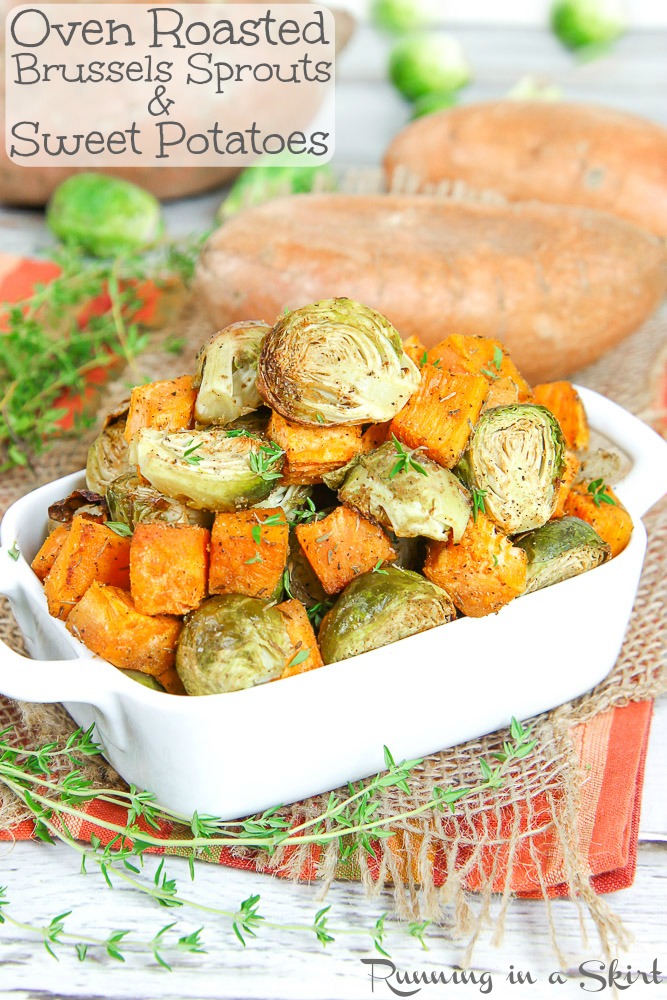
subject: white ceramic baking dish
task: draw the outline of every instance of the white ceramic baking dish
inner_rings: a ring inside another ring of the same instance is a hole
[[[632,540],[621,556],[587,573],[515,601],[495,615],[480,619],[462,619],[363,655],[275,683],[234,693],[184,698],[148,690],[93,654],[68,633],[63,623],[49,617],[42,587],[28,565],[44,538],[48,505],[82,484],[82,473],[68,476],[34,491],[12,506],[1,523],[0,592],[8,595],[33,661],[2,646],[0,650],[0,691],[11,697],[34,702],[62,702],[80,726],[93,724],[106,757],[127,781],[154,792],[162,804],[189,815],[195,810],[230,819],[330,789],[381,770],[385,743],[396,759],[418,757],[507,726],[513,714],[522,720],[582,694],[604,678],[618,657],[639,580],[647,541],[641,517],[667,490],[667,444],[643,423],[599,394],[580,389],[592,426],[632,458],[633,468],[616,490],[635,522]],[[14,562],[7,550],[16,543],[22,555]]]

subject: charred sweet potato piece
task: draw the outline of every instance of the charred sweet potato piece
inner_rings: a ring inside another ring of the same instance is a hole
[[[47,537],[30,565],[38,578],[43,582],[50,571],[64,543],[70,528],[70,524],[61,524],[52,531]]]
[[[556,506],[552,518],[562,517],[566,513],[565,504],[574,482],[579,472],[581,465],[577,456],[573,451],[566,450],[565,457],[565,467],[561,477],[560,484],[558,488]]]
[[[585,409],[577,391],[568,380],[548,383],[543,383],[534,387],[534,401],[550,410],[556,417],[560,425],[568,447],[578,452],[584,451],[589,447],[590,433]]]
[[[93,582],[69,616],[66,625],[67,629],[93,652],[106,659],[116,667],[135,670],[158,677],[173,668],[176,647],[182,624],[178,618],[163,615],[151,616],[138,612],[130,594],[124,590]]]
[[[165,671],[156,675],[156,678],[168,693],[178,695],[186,695],[187,692],[180,677],[177,672],[175,666],[171,666]]]
[[[363,433],[361,439],[362,448],[361,449],[364,453],[374,450],[386,442],[390,433],[390,422],[370,425]]]
[[[627,545],[632,534],[633,526],[631,517],[611,488],[607,486],[600,480],[596,480],[591,483],[577,485],[570,491],[565,502],[565,513],[578,517],[590,524],[600,537],[610,546],[612,558],[618,555]],[[607,496],[610,500],[604,501],[603,496]]]
[[[322,520],[297,526],[296,531],[298,540],[312,568],[327,594],[338,593],[357,576],[371,570],[379,563],[393,561],[396,557],[396,553],[384,531],[379,527],[349,508],[340,506]]]
[[[278,413],[273,412],[267,430],[268,436],[285,452],[285,463],[283,469],[283,481],[288,484],[311,484],[321,482],[323,474],[334,470],[344,465],[356,454],[362,450],[360,427],[313,427],[301,425],[287,420]]]
[[[287,664],[281,676],[283,678],[321,667],[323,663],[314,632],[304,605],[296,599],[291,599],[276,606],[276,610],[282,614],[293,649],[289,656]]]
[[[423,448],[426,455],[446,468],[453,468],[461,457],[465,449],[473,427],[477,421],[489,392],[488,380],[480,375],[464,373],[453,374],[427,363],[422,369],[421,383],[417,391],[403,408],[392,420],[389,431],[410,448]]]
[[[452,334],[428,351],[428,364],[436,364],[442,369],[457,373],[471,373],[484,375],[491,383],[503,378],[509,378],[516,384],[519,395],[519,401],[528,401],[532,396],[530,387],[517,368],[503,344],[497,339],[457,334]]]
[[[289,540],[289,529],[283,509],[279,507],[232,512],[221,512],[216,515],[211,538],[211,559],[209,581],[209,593],[214,594],[230,593],[262,598],[270,598],[279,583],[286,566]]]
[[[186,375],[173,380],[155,381],[132,389],[129,410],[124,435],[129,443],[139,428],[148,427],[160,430],[171,431],[187,429],[193,425],[194,408],[197,391],[192,385],[192,376]]]
[[[93,582],[107,584],[129,590],[130,539],[117,534],[103,524],[78,516],[73,520],[44,584],[50,614],[65,621],[74,606],[82,597]]]
[[[449,542],[429,542],[423,574],[434,583],[446,590],[457,608],[469,617],[481,617],[497,611],[525,591],[527,554],[516,546],[482,513],[478,512],[476,520],[471,519],[459,544]]]
[[[182,615],[197,607],[207,594],[210,533],[207,529],[195,525],[156,523],[143,523],[136,526],[132,540],[130,555],[130,569],[131,591],[137,610],[146,615]]]

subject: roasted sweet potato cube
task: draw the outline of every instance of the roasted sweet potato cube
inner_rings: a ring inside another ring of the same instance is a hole
[[[50,571],[64,543],[70,528],[70,524],[60,524],[48,535],[31,564],[33,570],[42,583]]]
[[[271,597],[279,583],[286,565],[289,541],[289,528],[282,507],[256,509],[228,513],[220,512],[216,516],[212,531],[209,588],[211,594],[233,593],[262,598]]]
[[[510,405],[519,402],[519,389],[515,382],[510,377],[500,377],[496,380],[491,380],[489,386],[489,393],[482,410],[486,410],[493,407]]]
[[[76,515],[73,520],[44,584],[50,614],[65,621],[74,606],[82,597],[93,582],[108,584],[129,590],[130,539],[117,534],[103,524]]]
[[[186,375],[173,380],[155,381],[132,389],[129,409],[125,431],[125,438],[129,442],[139,429],[147,427],[159,430],[171,431],[187,429],[193,425],[195,403],[197,391],[192,385],[192,376]]]
[[[446,468],[453,468],[460,459],[466,447],[473,427],[477,421],[489,392],[489,383],[482,375],[468,374],[451,374],[427,363],[422,369],[421,383],[417,391],[393,419],[390,426],[390,432],[410,448],[423,448],[426,455]]]
[[[524,551],[516,546],[482,513],[478,512],[476,520],[470,519],[460,543],[429,541],[423,575],[448,592],[458,610],[471,617],[480,617],[495,612],[525,591],[527,559]]]
[[[334,470],[346,464],[356,454],[362,450],[361,427],[310,427],[291,422],[274,412],[271,417],[267,431],[269,438],[277,444],[285,453],[285,463],[283,469],[283,481],[288,484],[311,484],[321,482],[323,474]]]
[[[567,450],[565,456],[565,467],[562,474],[557,494],[557,504],[551,519],[561,517],[565,514],[565,507],[566,501],[581,466],[579,460],[573,451]]]
[[[163,615],[151,616],[138,612],[130,594],[119,588],[93,582],[67,619],[66,628],[92,651],[121,669],[132,669],[158,677],[173,668],[177,643],[182,625],[178,618]]]
[[[130,553],[130,569],[131,591],[137,610],[146,615],[182,615],[197,607],[207,595],[210,532],[203,527],[181,524],[147,523],[137,525],[133,535]]]
[[[363,433],[361,439],[362,448],[361,449],[364,453],[374,450],[386,442],[390,434],[390,422],[370,425]]]
[[[527,401],[533,397],[530,387],[513,362],[506,347],[499,341],[493,338],[456,334],[449,336],[430,350],[428,354],[428,364],[437,364],[442,369],[457,373],[465,372],[484,375],[491,382],[508,376],[517,386],[520,401]]]
[[[403,341],[403,348],[405,352],[418,367],[425,362],[427,354],[427,350],[425,346],[421,341],[418,336],[413,335]]]
[[[175,667],[171,666],[165,671],[156,675],[156,678],[165,689],[167,693],[178,695],[186,695],[187,693],[182,681]]]
[[[590,432],[585,409],[577,391],[569,381],[559,381],[550,383],[543,383],[534,387],[534,402],[546,407],[555,415],[560,425],[568,447],[578,452],[585,451],[588,447],[590,439]]]
[[[283,678],[321,667],[323,663],[318,644],[305,607],[299,600],[291,599],[276,606],[276,610],[282,614],[293,649],[290,653],[287,664],[281,676]]]
[[[373,569],[378,563],[391,562],[396,558],[396,553],[384,531],[379,527],[349,508],[340,506],[322,520],[297,526],[296,531],[298,540],[312,568],[327,594],[338,593],[357,576]]]
[[[597,533],[611,548],[612,558],[618,555],[627,545],[632,534],[633,526],[631,517],[611,488],[598,479],[589,484],[578,484],[569,493],[565,502],[565,514],[576,516],[590,524]],[[604,495],[613,502],[603,500]]]

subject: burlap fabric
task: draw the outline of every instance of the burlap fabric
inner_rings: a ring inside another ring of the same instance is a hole
[[[371,871],[368,858],[360,853],[346,869],[340,866],[335,845],[328,848],[314,861],[307,850],[292,852],[287,859],[278,855],[263,863],[268,869],[281,865],[297,877],[307,873],[327,881],[344,874],[358,876],[372,893],[391,885],[399,915],[437,919],[456,933],[467,930],[472,945],[488,914],[493,894],[500,894],[501,905],[496,917],[496,936],[502,932],[503,916],[512,893],[512,869],[517,858],[536,857],[541,836],[548,830],[555,835],[571,894],[592,914],[604,947],[623,937],[623,929],[606,902],[594,892],[587,853],[579,846],[577,821],[584,779],[572,736],[573,726],[615,706],[656,697],[667,689],[663,638],[667,589],[664,558],[667,535],[667,505],[665,501],[648,515],[649,550],[634,611],[620,659],[607,679],[587,695],[531,721],[537,742],[534,753],[514,766],[504,787],[493,795],[478,796],[459,804],[455,821],[447,815],[432,814],[420,821],[394,823],[393,843],[381,842]],[[575,376],[578,381],[605,394],[656,426],[664,426],[666,416],[656,401],[667,358],[667,310],[610,355]],[[393,817],[431,799],[433,785],[472,785],[479,781],[479,758],[498,750],[507,734],[499,733],[427,757],[413,777],[410,796],[394,788],[383,793],[381,813]],[[40,460],[38,470],[19,469],[1,476],[0,509],[34,487],[82,467],[93,430],[88,437],[60,442]],[[60,706],[27,706],[0,698],[0,726],[15,724],[20,738],[30,743],[64,737],[71,731],[72,721]],[[154,335],[152,350],[140,358],[141,372],[151,377],[170,377],[191,369],[198,340],[195,323],[188,323],[192,341],[178,358],[160,351],[161,335]],[[0,609],[0,636],[13,647],[22,651],[21,636],[5,604]],[[5,793],[0,809],[0,830],[6,829],[23,815],[19,804]],[[321,812],[327,796],[318,796],[291,807],[285,812],[303,818]],[[120,783],[120,779],[104,761],[91,761],[89,777],[103,784]],[[126,394],[122,378],[108,388],[101,406],[102,412]],[[432,861],[435,850],[448,859],[444,875],[435,880]],[[547,898],[549,888],[536,866],[535,892]],[[478,895],[472,906],[465,888],[472,883]]]

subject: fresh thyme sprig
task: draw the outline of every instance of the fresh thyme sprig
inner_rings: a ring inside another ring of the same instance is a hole
[[[618,506],[617,501],[607,492],[609,488],[603,479],[599,478],[590,482],[587,487],[587,491],[591,496],[596,507],[600,507],[602,503]]]
[[[408,778],[421,759],[397,763],[385,747],[385,770],[368,781],[349,785],[344,798],[332,793],[321,815],[290,825],[277,806],[249,819],[228,822],[195,813],[190,819],[157,805],[152,794],[135,789],[95,789],[81,774],[82,759],[100,751],[92,739],[92,729],[73,733],[62,748],[51,742],[34,750],[10,744],[7,739],[12,727],[0,733],[0,780],[28,807],[35,825],[35,836],[50,843],[58,839],[80,854],[83,873],[94,864],[110,887],[119,879],[164,907],[186,907],[226,918],[234,934],[244,944],[263,927],[312,933],[323,946],[335,938],[327,922],[328,906],[318,912],[311,925],[282,925],[269,922],[259,911],[259,896],[251,896],[235,911],[203,905],[180,892],[175,880],[167,875],[164,856],[150,879],[143,876],[144,853],[152,847],[188,848],[190,873],[194,879],[194,858],[202,856],[214,846],[253,847],[272,852],[279,846],[338,843],[342,859],[359,849],[374,855],[373,840],[389,837],[397,824],[432,810],[454,809],[458,800],[501,787],[511,762],[528,755],[535,745],[528,730],[513,718],[509,739],[494,756],[496,765],[480,759],[481,781],[473,787],[434,788],[430,801],[390,817],[380,816],[378,793],[391,786],[409,792]],[[90,847],[77,841],[68,828],[69,817],[80,816],[80,805],[94,798],[127,809],[126,825],[95,818],[95,825],[113,835],[105,846],[95,834],[90,837]],[[149,949],[160,966],[170,967],[163,954],[163,939],[176,923],[164,926],[151,941],[138,945],[129,940],[127,931],[115,931],[108,939],[80,938],[75,944],[77,954],[82,961],[90,948],[104,948],[111,957],[123,960],[123,950]],[[31,928],[20,924],[8,915],[6,899],[0,893],[0,924],[6,919],[40,935],[52,955],[56,946],[77,937],[66,933],[63,925],[69,913],[60,914],[44,927]],[[381,916],[370,933],[376,949],[385,955],[385,917]],[[200,931],[178,938],[176,950],[201,950]],[[160,822],[189,826],[192,836],[161,836]],[[408,932],[423,943],[428,922],[409,925]],[[62,778],[58,773],[68,764],[72,769]],[[346,929],[336,934],[356,932]]]
[[[281,478],[281,472],[275,469],[275,465],[282,457],[284,453],[282,449],[272,441],[268,443],[261,444],[257,452],[251,451],[249,457],[250,468],[254,472],[262,479],[266,481],[272,481]]]
[[[409,471],[414,471],[419,473],[424,476],[428,476],[428,472],[424,466],[414,459],[414,451],[407,450],[394,434],[392,439],[398,459],[392,468],[389,474],[389,479],[393,478],[399,473]]]
[[[477,520],[478,513],[485,513],[485,498],[488,492],[487,490],[472,486],[471,489],[471,493],[473,504],[473,521],[476,522]]]

